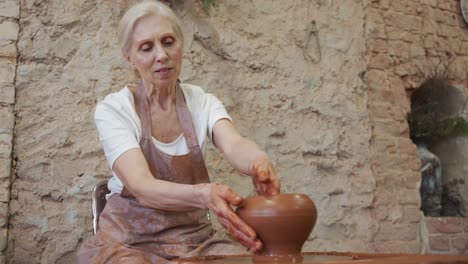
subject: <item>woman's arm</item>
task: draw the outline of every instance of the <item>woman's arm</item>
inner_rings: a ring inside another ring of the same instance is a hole
[[[192,185],[179,184],[161,180],[155,179],[150,171],[141,149],[137,148],[133,148],[128,150],[117,158],[113,165],[113,170],[117,175],[124,185],[136,198],[143,206],[164,210],[177,211],[184,211],[197,208],[206,208],[199,198],[202,194],[200,188],[196,188]]]
[[[214,124],[213,131],[213,141],[215,145],[224,154],[226,158],[233,167],[242,173],[252,176],[253,181],[257,191],[261,195],[274,195],[280,193],[280,183],[277,177],[273,166],[267,154],[259,148],[257,144],[250,140],[241,136],[232,123],[226,119],[221,119]]]
[[[125,152],[115,160],[113,167],[114,171],[122,182],[143,206],[170,211],[183,211],[198,208],[209,208],[216,214],[219,221],[235,238],[247,248],[255,252],[259,251],[262,247],[261,243],[256,237],[255,231],[239,218],[229,205],[238,206],[243,202],[243,198],[232,191],[228,186],[218,183],[213,183],[192,185],[180,184],[155,179],[152,175],[143,154],[141,150],[136,147]]]

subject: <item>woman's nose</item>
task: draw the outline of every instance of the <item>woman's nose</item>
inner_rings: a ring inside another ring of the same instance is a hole
[[[160,62],[164,62],[168,57],[166,50],[162,47],[158,47],[157,46],[156,51],[155,57],[156,61]]]

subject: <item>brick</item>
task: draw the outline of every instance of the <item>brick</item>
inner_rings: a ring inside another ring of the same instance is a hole
[[[409,47],[411,46],[407,43],[403,41],[399,40],[389,40],[388,42],[389,54],[395,56],[405,59],[408,59],[410,54],[409,51]]]
[[[427,19],[423,21],[422,30],[425,34],[424,37],[428,36],[429,35],[436,35],[439,30],[439,25],[436,21],[432,20],[429,20]]]
[[[409,189],[415,189],[419,184],[421,180],[421,173],[418,171],[415,171],[405,174],[405,187]],[[420,205],[420,203],[417,204]],[[419,162],[418,164],[420,164]]]
[[[4,251],[6,249],[7,243],[7,229],[0,229],[0,252]]]
[[[9,159],[0,159],[0,180],[5,179],[10,177],[11,171],[11,160]]]
[[[371,8],[368,13],[367,16],[368,22],[366,25],[366,36],[371,39],[374,38],[386,38],[385,27],[385,23],[379,11],[374,8]]]
[[[423,213],[422,212],[417,206],[404,206],[403,209],[403,218],[411,223],[418,223],[421,221]]]
[[[406,190],[405,189],[400,191],[400,195],[398,195],[397,199],[401,205],[416,205],[420,204],[420,194],[419,190],[414,189]]]
[[[385,253],[399,253],[399,254],[419,252],[421,251],[421,243],[418,241],[387,241],[389,242],[376,243],[375,247],[376,251],[376,252]]]
[[[416,32],[413,32],[401,29],[393,26],[387,26],[386,29],[387,38],[390,40],[400,40],[411,43],[417,43],[424,35],[417,34]],[[418,30],[418,32],[421,31],[422,27],[422,21],[421,24],[421,29]]]
[[[368,45],[369,51],[379,53],[388,53],[389,49],[388,48],[388,44],[386,40],[378,39],[369,39],[368,41]]]
[[[451,243],[452,247],[459,250],[463,250],[468,249],[468,234],[466,233],[462,234],[458,234],[451,237]]]
[[[405,5],[406,3],[405,10],[404,9],[403,12],[408,15],[416,16],[421,14],[422,13],[422,9],[419,3],[418,3],[414,1],[404,1]],[[396,2],[398,1],[393,1]]]
[[[459,2],[457,1],[452,1],[442,0],[438,0],[437,2],[437,6],[439,9],[452,11],[452,12],[457,10],[457,7],[456,2]]]
[[[459,80],[464,80],[466,77],[467,79],[467,71],[465,65],[467,61],[467,57],[457,56],[454,61],[453,60],[450,66],[450,68],[451,76],[456,79]]]
[[[9,201],[10,197],[10,183],[9,179],[8,181],[3,180],[5,181],[0,181],[0,202],[2,202],[6,203]]]
[[[459,20],[458,18],[459,14],[451,12],[445,12],[446,16],[444,22],[447,25],[455,27],[459,27]],[[461,29],[458,30],[461,31]]]
[[[4,59],[0,59],[0,83],[3,87],[4,83],[13,84],[14,81],[16,68],[16,64],[10,61]]]
[[[13,108],[9,106],[0,106],[0,128],[10,130],[8,129],[13,129],[14,125],[14,119]]]
[[[397,136],[399,135],[399,128],[398,124],[395,120],[391,119],[379,119],[374,121],[373,126],[374,124],[374,132],[375,134]]]
[[[445,38],[454,38],[458,37],[461,33],[463,31],[457,27],[440,24],[442,25],[439,25],[437,34]]]
[[[455,37],[453,38],[451,38],[449,42],[450,46],[449,45],[449,50],[454,51],[455,54],[456,52],[456,55],[459,55],[463,54],[463,49],[462,44],[463,46],[463,42],[462,40]],[[462,56],[458,56],[460,57]]]
[[[441,235],[437,235],[435,236],[429,236],[429,242],[430,250],[435,251],[446,251],[450,250],[450,241],[448,237],[448,236]]]
[[[448,217],[446,218],[426,218],[425,221],[428,230],[430,234],[447,234],[454,233],[463,232],[462,218],[456,218]]]
[[[402,77],[410,75],[414,75],[418,73],[418,66],[417,68],[414,62],[409,62],[407,63],[403,63],[399,65],[395,68],[395,74]]]
[[[8,212],[8,203],[0,203],[0,228],[3,228],[7,226],[8,222],[9,215]]]
[[[370,108],[371,117],[375,119],[393,117],[393,105],[385,102],[386,103],[379,103],[381,104],[374,103],[370,105],[369,110]],[[380,162],[379,161],[376,157],[375,161],[378,162]],[[375,102],[378,102],[378,100],[374,98]],[[386,163],[382,161],[381,161],[381,162]]]
[[[398,141],[398,145],[401,153],[412,153],[416,154],[417,152],[417,147],[410,138],[406,137],[399,137]],[[415,166],[419,171],[420,161],[417,155],[415,155],[413,160],[411,161],[417,163]]]
[[[0,82],[0,103],[13,104],[15,103],[15,89],[13,84],[1,84]]]
[[[411,58],[420,57],[424,57],[426,54],[425,49],[422,47],[421,47],[419,43],[417,44],[412,44],[410,47],[410,56]]]
[[[389,210],[388,209],[386,206],[378,206],[374,208],[373,212],[373,216],[374,216],[376,220],[383,221],[388,219]],[[379,202],[381,201],[376,201]]]
[[[10,133],[8,134],[0,134],[0,158],[10,158],[12,149],[12,134]]]
[[[17,51],[16,46],[14,41],[8,40],[1,40],[0,38],[0,57],[4,57],[11,58],[15,60],[16,60],[17,55]]]
[[[400,31],[407,32],[421,30],[423,24],[423,19],[422,18],[418,16],[414,16],[400,13],[393,12],[389,12],[384,16],[387,25],[392,25],[392,26]]]
[[[19,16],[19,5],[18,0],[2,0],[4,1],[0,1],[0,16],[7,17],[18,18]]]
[[[390,241],[413,241],[418,239],[419,235],[419,228],[417,224],[405,223],[397,223],[395,224],[391,222],[380,222],[379,229],[375,237],[375,242]]]
[[[407,1],[392,1],[391,6],[391,11],[400,13],[404,13],[405,12],[407,7],[406,4]]]
[[[427,5],[431,7],[437,7],[437,0],[421,0],[421,4]]]
[[[19,39],[18,38],[18,36],[19,28],[18,23],[7,21],[3,21],[5,22],[0,23],[0,39],[15,40]]]
[[[437,45],[438,47],[437,38],[437,37],[433,35],[426,35],[424,38],[424,47],[428,49],[431,49],[436,47]]]
[[[372,93],[371,98],[376,99],[380,101],[384,101],[389,104],[394,105],[395,103],[395,94],[395,90],[390,88],[386,88],[382,86],[374,87],[376,86],[372,87],[377,89],[372,89]],[[400,131],[400,130],[397,124],[396,130]],[[399,135],[399,133],[394,133],[395,136]],[[394,123],[396,121],[392,119],[391,119]],[[385,81],[387,80],[382,80]]]
[[[368,73],[368,79],[367,77],[368,84],[373,90],[380,89],[385,89],[389,88],[389,84],[387,79],[387,75],[385,71],[379,70],[369,70]],[[381,98],[382,102],[386,98]],[[372,89],[371,92],[373,92]]]
[[[384,70],[389,68],[392,66],[393,62],[390,56],[389,57],[387,53],[374,53],[370,55],[370,58],[368,63],[368,67],[371,69],[379,69]]]

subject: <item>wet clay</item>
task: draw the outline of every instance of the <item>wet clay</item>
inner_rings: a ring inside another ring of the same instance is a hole
[[[254,255],[255,262],[298,263],[303,260],[301,253],[302,247],[312,230],[316,222],[317,216],[317,210],[315,205],[311,199],[306,195],[302,194],[280,194],[269,198],[258,196],[246,198],[243,204],[235,210],[239,216],[256,231],[257,235],[264,245],[263,251],[258,255]]]

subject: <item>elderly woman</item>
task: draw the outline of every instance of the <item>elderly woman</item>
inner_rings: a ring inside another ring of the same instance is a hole
[[[122,53],[138,72],[141,79],[138,85],[128,85],[118,92],[109,95],[96,106],[95,121],[107,160],[113,172],[113,177],[109,180],[108,187],[111,191],[105,208],[100,216],[99,229],[95,236],[84,242],[78,253],[79,263],[159,263],[184,256],[227,254],[236,254],[246,252],[235,242],[222,238],[213,231],[207,212],[210,208],[216,215],[218,220],[234,238],[250,251],[258,252],[263,246],[256,236],[255,231],[236,215],[230,206],[239,206],[244,199],[224,184],[210,182],[203,158],[208,139],[221,151],[232,166],[242,173],[251,176],[258,194],[270,196],[280,193],[280,185],[269,157],[253,142],[241,136],[235,128],[222,103],[213,95],[205,92],[199,87],[177,81],[181,72],[183,37],[179,21],[170,8],[159,2],[147,1],[135,5],[126,12],[121,21],[119,30]]]

